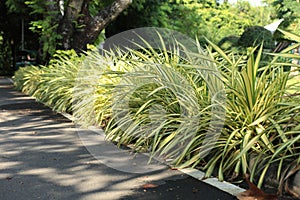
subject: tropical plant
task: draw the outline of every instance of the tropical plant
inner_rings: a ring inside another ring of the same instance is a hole
[[[271,165],[277,165],[276,177],[278,182],[284,170],[291,162],[299,162],[299,120],[299,99],[288,95],[291,85],[287,84],[290,78],[289,73],[284,71],[284,67],[294,65],[290,63],[279,63],[279,57],[294,57],[286,53],[300,44],[295,45],[274,56],[270,62],[261,64],[261,59],[263,55],[263,47],[251,49],[245,56],[224,53],[219,47],[210,42],[214,52],[209,49],[206,54],[200,48],[197,55],[193,55],[193,59],[179,59],[166,53],[164,48],[160,53],[149,47],[142,50],[147,54],[131,51],[132,59],[126,59],[126,64],[131,65],[134,70],[120,76],[124,82],[115,86],[112,104],[112,117],[106,129],[108,138],[116,141],[120,144],[133,144],[135,148],[150,151],[153,156],[161,155],[166,159],[172,159],[172,163],[179,167],[196,166],[206,171],[206,177],[211,176],[217,169],[219,180],[235,178],[240,174],[251,173],[251,180],[258,178],[258,187],[263,184],[263,180]],[[224,127],[219,138],[215,138],[214,147],[203,148],[208,128],[218,129],[218,126],[210,128],[209,123],[213,114],[210,102],[212,97],[208,90],[212,88],[201,70],[210,69],[212,74],[216,73],[213,66],[217,66],[222,73],[221,79],[225,85],[227,102],[226,109],[227,113]],[[195,57],[202,61],[200,65],[194,64]],[[208,157],[204,157],[206,151],[210,153]],[[189,114],[182,117],[181,112]],[[170,54],[176,56],[176,50]],[[292,35],[294,39],[298,37]]]
[[[112,113],[112,117],[106,129],[108,138],[121,144],[133,144],[134,149],[150,151],[153,156],[157,156],[164,160],[172,160],[172,164],[178,164],[195,153],[193,151],[195,146],[199,146],[204,141],[206,132],[210,124],[210,118],[212,111],[210,87],[211,91],[215,86],[209,85],[203,80],[213,78],[206,74],[206,71],[214,71],[214,63],[208,59],[201,59],[196,61],[188,54],[183,58],[178,55],[179,49],[175,48],[173,52],[169,52],[165,49],[158,51],[154,49],[147,43],[147,48],[141,48],[143,53],[139,51],[130,51],[130,58],[126,59],[126,64],[129,65],[131,70],[121,76],[122,80],[113,90]],[[203,49],[199,47],[199,54],[204,55]],[[194,66],[190,67],[192,61]]]
[[[43,72],[39,67],[35,66],[27,66],[26,68],[24,67],[18,68],[20,69],[16,71],[13,78],[14,82],[15,88],[22,91],[23,92],[28,95],[33,95],[34,93],[38,88],[38,84],[40,80],[41,76],[41,75]]]
[[[277,54],[267,53],[273,59],[269,62],[260,62],[264,54],[262,46],[250,48],[244,56],[233,52],[225,52],[208,40],[210,46],[206,49],[201,48],[198,41],[192,44],[185,45],[176,41],[171,45],[157,33],[161,46],[159,50],[143,39],[144,45],[140,45],[138,50],[129,49],[125,52],[119,49],[111,52],[92,52],[84,61],[62,56],[47,68],[30,67],[20,69],[15,76],[15,82],[25,91],[58,110],[63,111],[72,109],[79,122],[85,126],[102,125],[105,129],[107,138],[119,144],[131,145],[135,150],[149,152],[152,157],[156,157],[178,167],[197,167],[206,171],[206,177],[217,175],[220,180],[236,179],[240,175],[249,173],[251,181],[256,180],[261,188],[267,173],[273,173],[275,168],[276,181],[284,180],[286,170],[299,163],[300,152],[299,148],[300,128],[299,82],[288,72],[283,69],[287,66],[299,67],[299,65],[281,61],[281,57],[299,59],[299,55],[289,54],[290,50],[300,46],[300,36],[282,31],[289,38],[299,42]]]
[[[74,85],[78,70],[83,59],[84,55],[78,56],[74,50],[67,51],[57,51],[53,58],[50,62],[48,66],[29,66],[21,68],[15,73],[14,77],[14,81],[16,88],[21,90],[25,93],[34,97],[39,101],[42,102],[51,107],[56,111],[63,112],[71,112],[72,98],[72,94]]]
[[[105,55],[100,54],[97,50],[92,52],[90,52],[82,64],[80,69],[77,75],[73,93],[72,94],[74,101],[72,106],[73,114],[78,123],[84,126],[99,125],[104,127],[107,123],[107,121],[111,116],[111,92],[120,80],[119,76],[124,73],[128,70],[124,60],[126,58],[126,54],[122,56],[121,52],[116,53],[110,52],[105,52]]]
[[[215,156],[211,160],[204,168],[209,172],[208,177],[218,164],[218,173],[219,179],[223,180],[224,175],[231,171],[233,176],[240,174],[251,173],[251,181],[255,177],[259,177],[258,187],[261,186],[271,164],[278,166],[276,176],[278,182],[284,170],[290,163],[294,162],[299,163],[299,158],[300,152],[298,147],[299,141],[299,109],[299,98],[294,98],[288,95],[291,85],[287,83],[290,78],[289,73],[283,70],[286,65],[293,65],[290,63],[282,63],[278,62],[280,57],[298,57],[288,53],[291,49],[296,48],[299,44],[289,47],[279,54],[273,54],[273,60],[264,64],[264,67],[259,68],[262,55],[262,48],[260,48],[258,55],[254,56],[255,49],[252,50],[245,61],[242,56],[237,59],[232,55],[227,55],[216,46],[212,44],[217,52],[222,58],[219,64],[222,68],[226,69],[225,77],[226,91],[228,100],[227,107],[227,119],[225,127],[220,138],[220,148],[216,148]],[[291,34],[284,32],[298,41],[300,41],[296,35]],[[299,82],[297,86],[293,86],[299,93]]]

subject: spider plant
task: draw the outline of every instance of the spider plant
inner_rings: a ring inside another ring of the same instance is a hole
[[[77,55],[75,51],[69,50],[71,51],[58,51],[54,56],[54,57],[47,66],[31,66],[22,68],[15,73],[14,79],[16,87],[22,89],[22,91],[34,97],[39,101],[44,103],[52,108],[53,110],[61,112],[70,112],[72,103],[72,93],[74,85],[75,80],[80,63],[83,58]],[[18,80],[23,79],[23,82]]]
[[[223,72],[225,80],[227,99],[227,116],[225,126],[219,141],[218,146],[215,150],[215,154],[204,168],[207,172],[207,176],[210,176],[217,167],[219,180],[224,180],[224,174],[229,175],[234,178],[240,174],[250,173],[252,180],[258,177],[258,187],[262,185],[266,174],[271,164],[277,163],[277,181],[279,179],[284,167],[287,163],[291,163],[292,161],[299,162],[299,134],[300,132],[298,124],[300,119],[299,114],[299,98],[294,98],[286,96],[292,85],[286,84],[290,78],[289,73],[284,71],[284,67],[292,65],[291,63],[281,63],[277,62],[279,57],[295,57],[286,53],[299,44],[290,47],[279,54],[271,54],[275,57],[269,62],[261,66],[262,46],[250,50],[246,56],[235,56],[231,54],[227,54],[213,44],[210,45],[215,49],[218,59],[220,68]]]
[[[73,112],[79,123],[85,126],[94,125],[102,125],[105,129],[107,139],[123,144],[132,145],[135,150],[150,152],[151,157],[155,156],[173,165],[180,167],[197,167],[206,171],[206,177],[216,174],[220,180],[234,179],[242,174],[249,173],[251,180],[256,179],[260,188],[271,166],[276,166],[276,179],[281,179],[289,165],[300,162],[300,151],[299,147],[300,127],[299,80],[299,75],[292,75],[284,68],[291,66],[300,68],[295,64],[281,61],[285,58],[299,59],[299,56],[287,52],[300,45],[300,36],[282,31],[288,37],[298,42],[277,54],[263,52],[262,46],[250,49],[244,56],[233,52],[225,52],[209,41],[208,49],[203,49],[196,41],[192,48],[177,41],[168,48],[159,34],[161,49],[154,48],[146,41],[136,50],[130,49],[126,52],[119,50],[102,54],[91,52],[82,63],[82,58],[75,56],[75,61],[70,57],[61,55],[47,67],[31,67],[21,68],[14,76],[16,86],[25,92],[34,96],[56,110]],[[261,59],[267,55],[272,58],[266,62]]]
[[[40,80],[40,75],[44,72],[39,67],[35,66],[29,66],[25,67],[22,67],[18,69],[15,73],[13,77],[14,83],[15,88],[19,90],[20,90],[26,94],[31,95],[37,90],[38,84]]]
[[[174,49],[167,49],[161,39],[163,49],[159,50],[153,48],[150,44],[145,41],[145,47],[141,46],[139,50],[131,50],[123,62],[129,70],[124,73],[118,73],[120,81],[110,92],[112,98],[111,103],[111,119],[107,125],[106,130],[107,138],[122,144],[130,144],[136,149],[150,152],[152,156],[157,156],[170,163],[177,166],[185,162],[186,165],[197,165],[205,157],[204,153],[195,160],[194,155],[200,155],[201,150],[197,148],[204,145],[210,148],[214,145],[207,141],[218,138],[213,138],[220,130],[219,125],[223,123],[215,115],[222,114],[222,105],[219,105],[217,94],[222,91],[222,82],[218,76],[218,72],[214,63],[211,59],[201,47],[196,45],[197,53],[188,51],[181,43],[174,44]],[[204,152],[209,152],[206,148]]]
[[[72,107],[73,109],[73,113],[78,123],[84,126],[99,125],[103,127],[106,125],[107,121],[111,116],[111,90],[118,84],[120,80],[119,76],[127,71],[127,67],[123,59],[127,55],[123,55],[120,51],[115,53],[111,52],[105,52],[104,54],[94,51],[95,52],[90,52],[82,64],[79,71],[75,81],[74,89],[72,95],[73,99],[74,99]]]

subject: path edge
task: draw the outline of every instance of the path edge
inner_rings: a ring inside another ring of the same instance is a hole
[[[245,191],[247,190],[231,183],[224,181],[220,181],[216,178],[215,177],[207,178],[204,179],[205,175],[205,173],[197,169],[193,168],[186,168],[182,169],[179,169],[177,170],[198,180],[227,193],[231,195],[235,196],[240,193]],[[76,118],[70,114],[66,113],[58,112],[56,113],[60,114],[66,118],[73,122],[76,121]],[[14,84],[14,82],[11,77],[7,77],[8,80],[13,84]],[[147,155],[149,158],[149,155],[145,153],[143,154]],[[166,163],[162,163],[160,164],[166,165]],[[103,130],[99,128],[99,130],[103,131]],[[44,104],[44,105],[48,107],[48,106]],[[32,97],[32,98],[36,99],[33,97]]]

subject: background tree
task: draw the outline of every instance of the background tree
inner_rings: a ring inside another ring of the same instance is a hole
[[[282,27],[287,27],[292,28],[295,32],[295,30],[299,29],[299,25],[300,19],[299,21],[300,15],[300,1],[298,0],[274,0],[270,2],[269,2],[276,10],[276,15],[279,19],[283,18],[284,20],[282,23]]]
[[[6,57],[17,49],[19,49],[20,37],[21,17],[25,20],[25,31],[28,47],[39,48],[44,55],[43,60],[47,61],[49,57],[58,49],[75,49],[78,51],[85,49],[87,44],[93,44],[99,37],[99,33],[104,30],[107,37],[122,31],[138,27],[152,26],[169,28],[186,34],[193,38],[196,36],[204,45],[207,38],[217,44],[224,37],[236,38],[242,35],[243,31],[248,27],[253,26],[263,26],[278,18],[284,17],[288,19],[285,23],[292,22],[290,27],[294,26],[297,20],[299,5],[299,1],[285,0],[265,0],[266,6],[254,7],[245,1],[240,1],[236,4],[230,4],[229,2],[220,0],[203,0],[199,1],[191,0],[133,0],[105,0],[103,1],[95,0],[6,0],[1,2],[1,10],[0,17],[2,17],[0,28],[0,46],[7,49]],[[32,31],[37,34],[32,34],[28,29]]]
[[[285,29],[287,29],[293,32],[298,33],[300,32],[300,1],[298,0],[265,0],[264,2],[275,10],[274,14],[276,18],[280,19],[284,19],[284,21],[280,24],[280,28]],[[274,37],[277,40],[282,40],[283,35],[279,32],[275,32]]]
[[[252,7],[248,1],[240,1],[236,4],[229,4],[228,2],[211,0],[203,0],[199,1],[189,0],[138,0],[133,2],[126,11],[119,15],[115,21],[108,26],[105,30],[107,37],[126,30],[139,27],[150,26],[155,26],[169,28],[188,35],[193,38],[197,36],[201,43],[205,43],[205,37],[216,43],[224,38],[231,35],[240,36],[246,27],[257,25],[263,26],[273,21],[272,16],[273,12],[272,8],[264,6],[258,7]]]
[[[1,1],[0,4],[0,65],[0,71],[3,74],[11,74],[17,60],[16,56],[18,51],[29,47],[34,49],[38,49],[38,43],[36,42],[38,39],[38,35],[32,33],[29,29],[29,21],[35,20],[32,15],[31,17],[25,4],[21,2],[17,2],[14,4],[10,4],[9,1]],[[24,30],[25,40],[22,40],[22,23]]]
[[[158,27],[173,28],[169,23],[170,22],[169,18],[174,8],[174,6],[172,2],[168,0],[136,0],[123,12],[111,23],[108,26],[105,30],[106,37],[109,37],[123,31],[135,28],[143,27],[147,27],[151,26]]]
[[[116,0],[111,3],[109,1],[105,2],[110,4],[107,7],[106,4],[94,4],[94,13],[90,6],[90,0],[70,0],[67,5],[65,13],[59,25],[58,29],[58,33],[62,35],[62,46],[64,49],[68,49],[72,48],[77,49],[85,49],[87,44],[93,43],[98,37],[102,30],[112,21],[124,10],[128,7],[132,0]],[[101,10],[99,12],[95,12],[95,10],[98,10],[97,7]]]
[[[37,20],[31,21],[31,30],[39,34],[44,53],[48,53],[49,56],[54,53],[56,49],[69,49],[82,50],[86,49],[86,45],[95,42],[95,41],[102,30],[124,10],[128,7],[132,0],[114,0],[116,1],[108,0],[105,1],[91,0],[31,0],[26,2],[26,5],[29,9],[30,15],[37,16]],[[7,4],[11,10],[24,2],[20,0],[7,0]]]

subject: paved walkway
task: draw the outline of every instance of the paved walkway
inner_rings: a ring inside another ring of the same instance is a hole
[[[71,121],[60,115],[53,112],[48,108],[36,102],[31,98],[13,90],[13,86],[9,79],[0,77],[0,200],[30,200],[41,199],[50,200],[54,199],[63,200],[102,200],[121,199],[125,200],[134,199],[189,199],[227,200],[235,198],[214,188],[174,170],[169,170],[166,166],[154,164],[152,172],[148,173],[131,173],[117,170],[109,165],[109,161],[104,158],[90,155],[98,148],[88,148]],[[151,189],[141,187],[148,182],[159,186]],[[139,165],[140,159],[130,163]],[[128,167],[134,171],[135,167]]]

